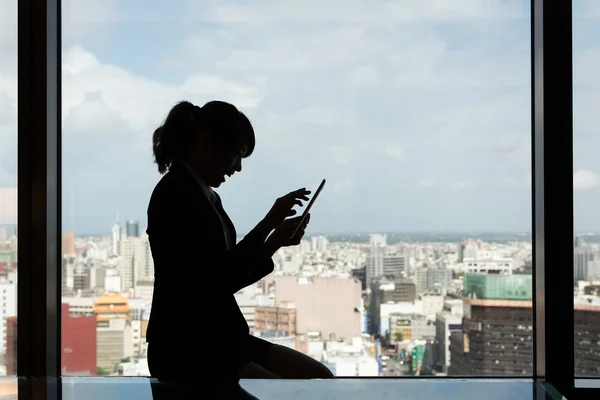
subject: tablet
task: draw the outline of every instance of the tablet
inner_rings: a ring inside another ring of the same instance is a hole
[[[291,236],[292,239],[297,233],[300,227],[304,222],[311,208],[319,194],[323,188],[327,180],[323,179],[320,184],[318,188],[306,207],[306,208],[303,213],[299,223]]]

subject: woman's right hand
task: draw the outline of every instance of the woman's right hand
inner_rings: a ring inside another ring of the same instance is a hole
[[[263,221],[270,231],[277,227],[287,218],[296,214],[296,210],[292,210],[295,205],[302,206],[302,201],[308,201],[308,196],[311,192],[305,188],[302,188],[291,192],[277,199],[272,207],[265,217]]]

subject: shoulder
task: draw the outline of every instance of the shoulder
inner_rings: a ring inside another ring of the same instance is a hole
[[[180,203],[190,197],[189,194],[193,187],[190,183],[190,179],[186,179],[186,176],[177,171],[170,170],[159,180],[152,192],[149,203],[148,212],[150,213],[153,208]]]

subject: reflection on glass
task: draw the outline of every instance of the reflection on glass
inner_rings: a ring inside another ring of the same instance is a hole
[[[16,356],[17,300],[17,147],[17,46],[16,29],[17,25],[16,1],[3,1],[0,7],[0,375],[17,375]]]
[[[323,393],[334,395],[338,398],[353,400],[395,398],[399,392],[410,393],[410,399],[421,400],[430,399],[461,400],[473,398],[484,398],[490,400],[535,400],[543,397],[547,400],[561,400],[563,396],[552,396],[544,389],[542,384],[525,380],[513,381],[491,381],[469,380],[458,381],[446,380],[387,380],[365,378],[358,380],[346,380],[342,383],[333,381],[313,381],[307,385],[304,381],[286,380],[274,380],[268,381],[253,379],[242,381],[241,384],[247,391],[261,400],[273,400],[284,399],[295,400],[323,397]],[[89,400],[97,400],[115,398],[126,398],[132,400],[150,400],[152,397],[148,380],[135,378],[89,379],[79,378],[65,378],[62,382],[62,400],[75,400],[83,398]]]
[[[341,5],[336,1],[306,2],[257,1],[253,2],[146,2],[141,9],[126,2],[88,2],[69,0],[63,8],[63,323],[63,373],[70,375],[148,375],[145,334],[153,291],[153,263],[145,230],[147,201],[159,177],[151,156],[151,134],[175,103],[185,99],[201,105],[214,98],[232,102],[247,114],[256,128],[257,148],[240,173],[218,190],[238,232],[247,232],[267,212],[276,196],[298,187],[315,188],[323,177],[329,182],[315,206],[307,235],[301,245],[275,254],[276,273],[235,295],[253,333],[303,352],[327,364],[337,376],[458,375],[532,375],[530,140],[530,2],[494,0],[483,3],[367,1]],[[210,290],[220,282],[197,281],[197,300],[179,306],[189,310],[189,320],[171,322],[194,351],[219,342],[219,328],[202,318],[202,309],[211,307]],[[197,343],[191,321],[214,333],[214,343]],[[186,281],[190,265],[173,265],[173,272]],[[210,365],[210,360],[198,359],[198,366]]]
[[[599,119],[598,104],[600,93],[599,69],[596,60],[600,59],[600,29],[597,24],[600,19],[600,9],[595,2],[573,2],[573,72],[574,86],[573,90],[574,124],[573,128],[574,142],[573,166],[574,194],[574,274],[573,279],[575,308],[574,312],[575,324],[574,339],[575,375],[581,377],[600,377],[600,190],[600,162],[597,156],[597,151],[600,147],[597,132]]]

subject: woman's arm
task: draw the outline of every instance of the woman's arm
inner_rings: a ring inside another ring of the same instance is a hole
[[[217,285],[225,288],[228,293],[234,293],[262,278],[274,270],[272,255],[265,245],[265,239],[271,231],[262,222],[228,252],[219,244],[222,237],[222,226],[214,224],[210,209],[203,209],[196,203],[197,197],[186,188],[179,185],[170,185],[166,183],[155,190],[148,211],[148,230],[153,256],[158,258],[154,263],[177,268],[202,268],[203,280],[212,281]]]

